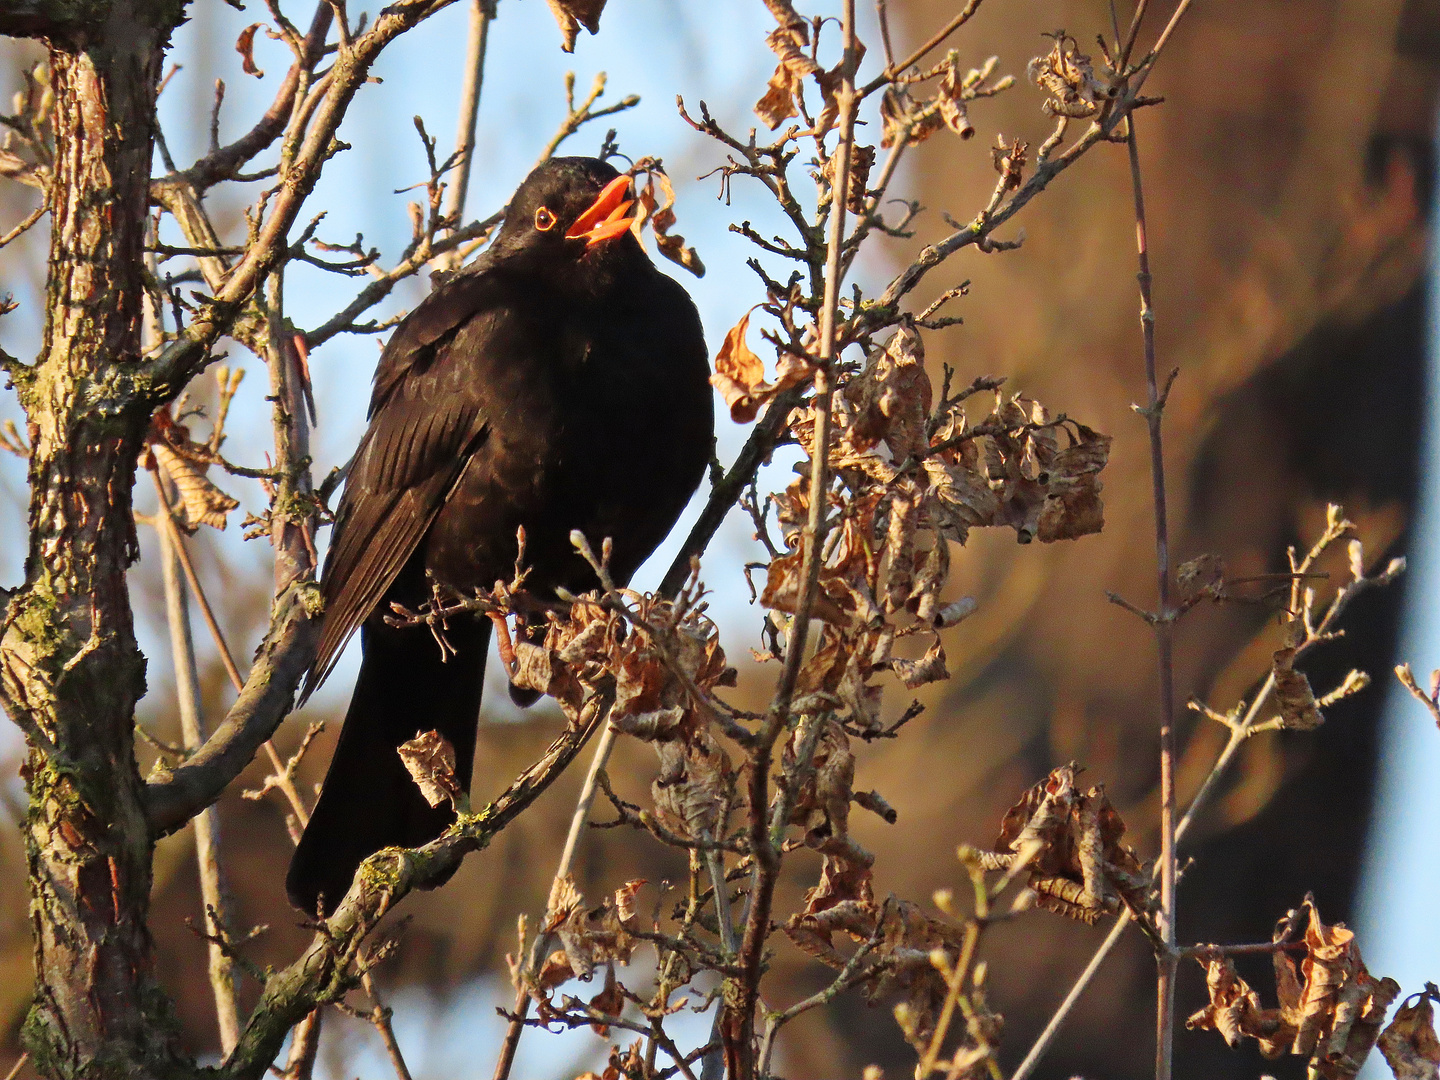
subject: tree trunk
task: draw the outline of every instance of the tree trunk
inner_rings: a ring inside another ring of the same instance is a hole
[[[35,998],[22,1037],[43,1076],[97,1078],[155,1076],[175,1071],[174,1028],[153,974],[147,918],[152,847],[133,750],[133,708],[145,689],[144,661],[134,638],[125,574],[138,554],[131,500],[137,458],[148,422],[149,397],[134,378],[139,357],[143,286],[142,261],[158,79],[170,28],[180,9],[125,1],[77,10],[87,25],[72,24],[50,37],[56,152],[51,200],[52,226],[44,342],[35,366],[11,368],[30,432],[30,537],[25,584],[11,597],[0,642],[4,703],[31,738],[31,753],[25,771],[31,805],[25,826],[35,953]]]

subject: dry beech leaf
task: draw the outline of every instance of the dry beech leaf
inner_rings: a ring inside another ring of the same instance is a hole
[[[979,854],[983,867],[1010,870],[1018,863],[1025,864],[1029,886],[1037,895],[1037,904],[1048,910],[1092,925],[1104,913],[1119,911],[1122,902],[1139,916],[1148,913],[1153,903],[1149,876],[1132,849],[1122,842],[1127,828],[1099,785],[1082,792],[1076,785],[1078,766],[1073,763],[1056,768],[1006,813],[992,852]]]
[[[748,346],[746,338],[750,316],[748,311],[727,334],[715,357],[715,370],[709,381],[722,396],[730,410],[733,422],[748,423],[754,420],[762,407],[780,393],[802,382],[810,376],[813,370],[809,364],[786,353],[778,360],[776,377],[773,382],[766,382],[763,362]]]
[[[1099,110],[1100,103],[1108,97],[1107,87],[1096,78],[1089,57],[1079,53],[1075,39],[1060,31],[1053,35],[1054,45],[1048,56],[1033,58],[1028,67],[1028,74],[1032,81],[1046,91],[1048,96],[1043,108],[1046,114],[1078,118],[1091,116]]]
[[[545,1012],[550,1006],[543,994],[573,977],[585,981],[591,978],[596,967],[605,964],[628,964],[636,943],[624,926],[613,898],[609,897],[598,908],[588,909],[572,878],[567,875],[555,883],[547,913],[544,932],[556,934],[563,948],[552,953],[543,966],[536,982],[537,1001]]]
[[[648,183],[638,194],[638,213],[633,227],[638,239],[641,226],[648,221],[657,248],[662,255],[699,277],[704,277],[705,267],[694,247],[685,245],[684,236],[671,232],[677,220],[673,207],[676,201],[674,188],[657,159],[646,171]],[[661,194],[657,199],[656,191],[657,185]]]
[[[221,490],[192,462],[179,454],[164,440],[157,438],[150,442],[151,451],[157,463],[174,486],[180,498],[176,523],[187,533],[193,533],[202,523],[223,531],[227,523],[226,515],[239,506],[238,501]]]
[[[453,806],[462,793],[455,774],[456,760],[454,748],[438,731],[432,730],[418,735],[399,746],[398,753],[405,767],[430,805],[435,808],[448,800]]]
[[[754,107],[754,111],[771,130],[777,129],[782,122],[799,114],[797,100],[803,93],[803,81],[806,76],[820,74],[823,70],[805,51],[809,45],[809,23],[797,16],[793,21],[770,32],[766,39],[767,46],[777,55],[779,63],[768,83],[766,92]]]
[[[258,68],[254,62],[253,53],[254,36],[256,32],[263,24],[256,23],[248,26],[242,30],[237,40],[235,47],[242,57],[242,69],[244,73],[252,75],[258,78],[264,76],[264,71]]]
[[[1379,1037],[1378,1045],[1396,1080],[1437,1080],[1440,1076],[1440,1043],[1435,1032],[1432,1002],[1436,997],[1436,988],[1432,985],[1418,997],[1414,1004],[1402,1004],[1390,1024]]]
[[[1287,1053],[1309,1059],[1308,1075],[1326,1080],[1353,1080],[1376,1043],[1384,1017],[1400,988],[1392,979],[1375,979],[1365,968],[1352,932],[1340,924],[1324,926],[1313,903],[1307,899],[1303,909],[1308,917],[1302,942],[1304,953],[1298,966],[1286,950],[1274,953],[1278,1008],[1263,1007],[1257,994],[1236,973],[1228,958],[1210,958],[1206,964],[1210,1004],[1187,1019],[1187,1028],[1218,1030],[1233,1048],[1245,1037],[1255,1038],[1263,1055],[1273,1059]],[[1288,932],[1300,912],[1293,912],[1280,922],[1279,936]]]
[[[1225,561],[1221,556],[1213,554],[1202,554],[1194,559],[1181,563],[1177,571],[1177,583],[1182,594],[1187,597],[1204,596],[1217,601],[1224,598],[1224,580],[1226,569]]]
[[[647,879],[631,879],[615,891],[615,905],[617,916],[623,924],[636,917],[635,902],[635,895],[639,888],[647,883]]]
[[[1280,711],[1281,724],[1286,729],[1303,731],[1314,730],[1323,724],[1324,718],[1318,707],[1307,676],[1292,667],[1297,650],[1292,645],[1273,652],[1274,696]]]
[[[891,659],[891,666],[907,689],[914,689],[930,683],[946,680],[950,677],[946,664],[943,646],[937,637],[923,657],[918,660]]]
[[[607,967],[604,988],[590,999],[589,1003],[591,1007],[606,1015],[618,1017],[623,1009],[625,1002],[625,998],[616,979],[613,967]],[[597,1021],[591,1024],[592,1030],[602,1038],[608,1037],[610,1029],[607,1024]]]
[[[573,52],[579,29],[582,25],[592,36],[598,32],[600,17],[605,5],[605,0],[547,0],[550,8],[562,33],[562,50],[568,53]]]

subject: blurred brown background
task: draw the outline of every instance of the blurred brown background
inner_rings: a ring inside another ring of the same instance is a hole
[[[1423,271],[1440,48],[1440,0],[1253,0],[1243,5],[1197,2],[1146,89],[1167,100],[1141,117],[1161,368],[1181,367],[1165,423],[1175,558],[1219,552],[1237,574],[1282,570],[1285,546],[1316,535],[1327,500],[1341,501],[1363,532],[1371,560],[1402,549],[1414,502],[1424,371]],[[1153,538],[1144,427],[1127,405],[1144,397],[1129,178],[1123,147],[1100,147],[1023,214],[1024,249],[1001,257],[969,251],[929,283],[930,295],[971,277],[964,326],[931,339],[930,359],[955,364],[962,378],[1005,373],[1015,388],[1114,436],[1103,535],[1052,547],[1017,548],[1010,534],[976,534],[958,560],[958,588],[982,606],[947,642],[954,682],[933,692],[905,738],[859,750],[857,784],[880,790],[900,813],[894,827],[857,814],[857,838],[878,855],[876,888],[919,900],[957,881],[956,842],[990,843],[1004,809],[1052,766],[1075,758],[1106,786],[1144,855],[1155,851],[1155,671],[1149,630],[1103,598],[1107,588],[1145,605],[1153,600]],[[1350,918],[1373,789],[1380,695],[1373,690],[1334,709],[1320,732],[1255,738],[1202,827],[1179,900],[1183,940],[1264,940],[1275,918],[1312,889],[1327,921]],[[402,949],[384,979],[452,991],[503,969],[518,913],[539,911],[579,779],[572,775],[440,892],[407,901]],[[1153,1068],[1153,964],[1136,935],[1108,963],[1041,1074],[1139,1080]],[[1038,915],[987,938],[992,984],[1012,1064],[1018,1059],[1105,932]],[[261,963],[284,963],[306,939],[278,886],[289,847],[279,810],[229,793],[221,805],[236,925],[269,924],[253,951]],[[1198,608],[1179,634],[1177,693],[1227,708],[1265,672],[1276,633],[1264,607]],[[157,860],[154,922],[164,976],[197,1046],[215,1043],[202,944],[182,922],[200,914],[189,832],[162,842]],[[901,1077],[909,1059],[887,1010],[852,1000],[793,1025],[784,1064],[793,1080],[850,1075],[872,1061]],[[969,63],[995,52],[1022,79],[1025,59],[1048,48],[1036,31],[1064,26],[1086,47],[1110,21],[1102,2],[988,2],[961,41]],[[984,204],[994,180],[988,156],[935,138],[913,153],[909,181],[928,208],[918,240],[942,235],[941,209],[965,220]],[[21,853],[14,828],[0,829],[0,1021],[12,1041],[28,1000],[29,955]],[[1309,667],[1318,689],[1356,665],[1385,678],[1397,628],[1400,592],[1369,595],[1348,622],[1350,636]],[[476,790],[497,790],[548,741],[555,719],[543,710],[482,728]],[[630,877],[677,878],[684,869],[653,846],[608,830],[587,837],[583,858],[591,895]],[[224,586],[227,628],[248,648],[263,617],[266,582],[260,563],[226,566],[202,544],[202,571]],[[1176,1075],[1187,1078],[1299,1074],[1226,1049],[1214,1034],[1180,1034]],[[1041,142],[1050,126],[1021,89],[987,104],[980,131]],[[1223,742],[1220,728],[1182,718],[1181,800],[1194,791]],[[899,48],[922,39],[954,11],[950,0],[891,1]],[[610,771],[621,790],[640,790],[654,766],[648,750],[624,745]],[[799,997],[827,977],[782,943],[775,961]],[[152,548],[134,575],[142,618],[161,610]],[[8,280],[38,273],[34,249],[0,253]],[[146,719],[162,739],[176,736],[169,703],[152,699]],[[206,667],[210,716],[230,699],[217,664]],[[1199,1000],[1203,985],[1195,969],[1182,982],[1181,1016]],[[334,731],[319,742],[302,779],[318,781]],[[28,195],[0,187],[7,221],[29,206]],[[11,818],[23,813],[14,784],[2,789]],[[791,900],[813,868],[797,856]],[[278,742],[292,747],[304,726],[292,720]],[[747,672],[741,688],[763,694],[761,678]],[[151,661],[159,687],[168,655]]]

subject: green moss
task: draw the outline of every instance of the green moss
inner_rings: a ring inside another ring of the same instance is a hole
[[[313,620],[318,618],[323,614],[325,605],[323,594],[318,583],[313,581],[302,581],[295,585],[297,599],[304,608],[308,617]]]

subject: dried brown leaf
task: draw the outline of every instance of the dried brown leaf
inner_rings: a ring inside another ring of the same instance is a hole
[[[264,71],[256,66],[253,56],[253,48],[255,32],[264,24],[256,23],[248,26],[242,30],[237,40],[235,48],[242,58],[242,72],[259,78],[264,76]]]
[[[598,33],[600,17],[605,5],[605,0],[547,0],[549,6],[562,34],[562,50],[568,53],[573,52],[579,29],[582,25],[592,35]]]
[[[609,1016],[618,1017],[624,1008],[625,998],[616,978],[613,967],[608,967],[606,971],[605,984],[602,990],[590,999],[589,1004],[592,1008]],[[602,1038],[608,1037],[610,1029],[608,1024],[595,1020],[591,1025],[592,1030]]]
[[[238,501],[219,489],[196,464],[179,454],[167,442],[156,438],[150,445],[154,458],[166,476],[173,484],[180,498],[176,523],[188,533],[193,533],[202,523],[222,531],[227,525],[227,513],[239,507]]]
[[[1323,724],[1324,718],[1317,705],[1308,677],[1302,672],[1295,670],[1293,665],[1297,650],[1292,645],[1278,650],[1273,654],[1274,696],[1280,711],[1280,718],[1283,728],[1294,730],[1313,730]]]
[[[1206,964],[1209,999],[1207,1006],[1187,1019],[1186,1027],[1191,1030],[1214,1030],[1220,1032],[1231,1048],[1238,1047],[1244,1037],[1253,1037],[1270,1047],[1282,1046],[1293,1038],[1294,1030],[1286,1026],[1278,1009],[1263,1009],[1257,995],[1236,972],[1232,961],[1228,957],[1211,958]]]
[[[397,751],[405,767],[430,805],[435,808],[448,800],[455,806],[463,794],[455,773],[456,759],[454,748],[448,740],[437,731],[432,730],[420,734],[400,745]]]
[[[1090,116],[1098,112],[1100,105],[1109,95],[1109,89],[1095,77],[1090,58],[1080,53],[1074,38],[1060,31],[1053,35],[1054,45],[1048,56],[1033,58],[1028,67],[1028,74],[1032,81],[1046,91],[1048,96],[1043,108],[1047,114],[1078,118]]]
[[[787,353],[778,359],[776,377],[773,382],[766,382],[763,362],[750,349],[746,341],[750,311],[728,333],[715,357],[715,370],[709,381],[725,400],[734,422],[748,423],[754,420],[761,408],[778,394],[810,377],[814,369],[803,360]]]
[[[1202,554],[1194,559],[1181,563],[1177,571],[1177,583],[1182,594],[1187,597],[1205,596],[1216,601],[1224,597],[1225,560],[1221,556],[1213,554]]]
[[[947,680],[949,676],[943,647],[938,637],[919,660],[908,660],[896,658],[891,660],[892,669],[908,689],[913,689],[935,682]]]
[[[1413,1005],[1402,1004],[1391,1023],[1379,1037],[1378,1045],[1396,1080],[1440,1080],[1440,1041],[1436,1037],[1432,1004],[1433,994],[1428,992],[1419,996]]]

